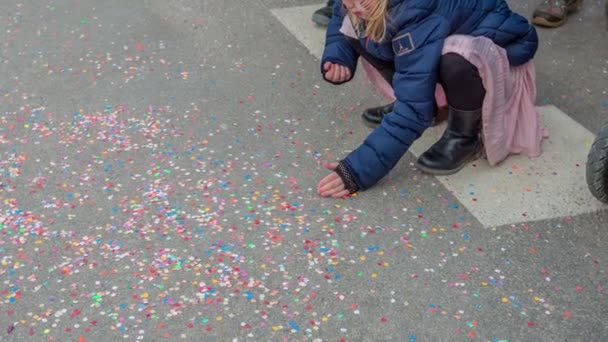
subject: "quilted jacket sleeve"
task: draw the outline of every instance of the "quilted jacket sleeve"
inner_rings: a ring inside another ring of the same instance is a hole
[[[527,19],[520,15],[511,11],[505,1],[500,1],[499,7],[497,11],[487,16],[483,22],[475,29],[470,34],[474,36],[484,36],[489,38],[498,45],[503,47],[506,51],[510,64],[514,66],[522,65],[532,59],[536,52],[539,44],[538,37],[535,27],[529,23]]]
[[[389,173],[410,146],[430,125],[436,109],[434,95],[438,74],[438,66],[444,40],[449,31],[449,24],[444,18],[421,10],[410,9],[408,14],[408,18],[392,42],[395,59],[396,72],[393,79],[393,86],[397,100],[393,112],[387,115],[382,122],[365,140],[362,145],[348,155],[342,162],[354,177],[360,190],[368,189]]]
[[[512,35],[512,39],[505,46],[508,58],[511,65],[516,66],[521,65],[529,61],[538,49],[538,38],[536,30],[533,25],[529,24],[527,19],[516,13],[512,13],[501,28],[510,28],[507,30],[503,31],[503,34]]]
[[[336,0],[334,5],[333,14],[329,24],[327,28],[325,46],[321,62],[321,73],[324,77],[323,65],[328,62],[336,63],[348,67],[351,71],[351,80],[356,70],[357,62],[359,56],[351,46],[344,35],[340,31],[344,18],[345,12],[342,6],[342,0]]]

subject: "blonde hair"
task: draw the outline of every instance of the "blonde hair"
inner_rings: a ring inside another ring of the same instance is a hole
[[[364,32],[364,35],[370,39],[377,42],[381,42],[384,38],[386,34],[387,18],[388,0],[376,0],[376,3],[373,8],[369,11],[367,19],[361,19],[355,16],[348,14],[354,27],[357,32]]]

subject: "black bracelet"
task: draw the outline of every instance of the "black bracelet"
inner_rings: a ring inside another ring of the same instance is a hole
[[[356,193],[359,189],[354,177],[348,167],[341,161],[336,168],[335,171],[342,180],[344,184],[346,190],[348,190],[350,194]]]

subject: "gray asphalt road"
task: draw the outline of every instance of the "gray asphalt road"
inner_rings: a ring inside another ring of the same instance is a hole
[[[319,199],[313,190],[324,173],[321,160],[340,158],[362,140],[368,132],[359,121],[359,111],[378,100],[363,83],[336,88],[320,81],[317,60],[269,13],[270,8],[311,4],[305,1],[265,1],[207,0],[160,1],[2,1],[0,5],[0,254],[0,332],[2,341],[100,341],[121,340],[288,341],[292,340],[355,341],[602,341],[608,339],[607,303],[608,214],[604,212],[489,228],[481,225],[435,178],[418,173],[409,154],[379,186],[344,201]],[[543,41],[537,60],[539,102],[554,104],[594,132],[608,115],[608,36],[600,1],[588,1],[564,28],[539,31]],[[513,8],[530,14],[535,4],[512,0]]]

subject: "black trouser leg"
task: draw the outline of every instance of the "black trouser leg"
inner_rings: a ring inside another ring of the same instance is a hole
[[[476,67],[460,55],[453,53],[448,53],[441,57],[439,68],[439,82],[443,86],[447,99],[449,105],[454,108],[465,111],[469,111],[476,110],[482,107],[485,91],[480,75]]]

